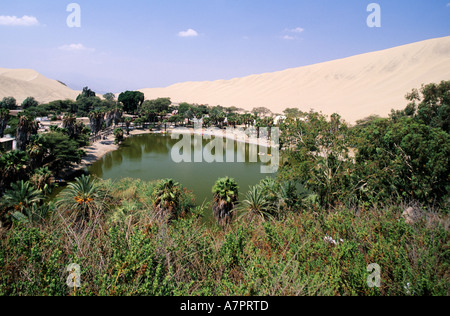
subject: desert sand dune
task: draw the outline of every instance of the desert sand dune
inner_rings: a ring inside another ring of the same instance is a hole
[[[414,88],[420,88],[422,84],[450,80],[450,36],[415,43],[338,60],[271,73],[259,74],[228,80],[180,83],[164,88],[142,89],[147,99],[162,97],[170,97],[173,102],[184,102],[213,105],[234,106],[248,110],[258,107],[266,107],[279,114],[288,107],[297,107],[304,111],[314,110],[329,115],[337,113],[350,123],[371,115],[387,116],[392,109],[403,109],[406,105],[405,95]],[[13,95],[20,104],[27,96],[34,96],[40,103],[60,99],[75,99],[79,93],[54,80],[49,79],[32,70],[14,70],[0,68],[0,98]]]
[[[256,107],[266,107],[279,114],[287,107],[297,107],[304,111],[314,109],[328,115],[337,113],[351,123],[371,115],[387,116],[392,109],[402,109],[406,106],[405,95],[414,88],[420,88],[423,83],[439,82],[443,80],[450,80],[450,37],[444,37],[393,48],[314,65],[229,80],[220,80],[212,82],[188,82],[177,84],[164,88],[143,89],[147,100],[159,97],[171,97],[172,101],[214,105],[233,106],[250,110]]]
[[[44,103],[56,100],[74,99],[78,96],[79,92],[75,91],[55,80],[48,79],[37,72],[29,69],[8,69],[0,68],[0,99],[11,96],[15,98],[20,105],[27,97],[32,96],[39,102]]]

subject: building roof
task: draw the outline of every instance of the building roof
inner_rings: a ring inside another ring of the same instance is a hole
[[[4,137],[2,138],[0,138],[0,143],[6,143],[4,142],[14,141],[15,139],[16,138]]]

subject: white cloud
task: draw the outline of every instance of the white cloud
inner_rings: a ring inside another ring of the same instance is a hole
[[[299,27],[292,29],[286,29],[286,32],[297,33],[301,33],[305,30],[303,28]]]
[[[189,30],[179,32],[178,35],[178,36],[183,37],[197,37],[198,35],[198,34],[195,30],[191,29],[187,29]]]
[[[292,40],[297,39],[295,37],[288,35],[284,35],[282,38],[285,40]]]
[[[20,18],[16,16],[0,16],[0,25],[7,26],[38,26],[39,22],[36,17],[30,16],[26,16],[26,15]]]
[[[60,50],[67,51],[75,52],[76,51],[94,51],[95,49],[85,47],[83,44],[79,43],[80,44],[72,44],[60,46],[58,49]]]
[[[446,3],[448,4],[445,6],[450,7],[450,3]]]
[[[282,39],[287,40],[294,40],[298,39],[297,35],[305,31],[304,30],[304,29],[300,27],[295,27],[297,28],[289,29],[288,28],[284,30],[284,33],[289,33],[282,36]]]

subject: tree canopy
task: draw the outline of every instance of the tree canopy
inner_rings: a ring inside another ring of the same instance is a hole
[[[138,91],[128,91],[121,93],[118,98],[118,101],[122,103],[124,108],[124,111],[128,113],[135,113],[139,106],[141,106],[144,101],[145,97],[143,93]]]
[[[16,99],[13,97],[4,97],[2,101],[0,101],[0,108],[9,109],[7,110],[12,110],[16,109],[17,105]]]

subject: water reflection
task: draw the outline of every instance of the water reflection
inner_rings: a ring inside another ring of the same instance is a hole
[[[198,204],[204,201],[211,201],[212,197],[211,189],[218,178],[227,176],[235,178],[240,188],[241,197],[246,193],[249,187],[269,175],[261,173],[261,160],[253,162],[249,159],[256,154],[253,151],[259,148],[247,144],[223,141],[223,163],[208,163],[203,160],[195,163],[196,154],[201,156],[206,146],[211,140],[202,140],[193,138],[194,141],[191,148],[192,163],[174,163],[171,155],[172,149],[179,141],[168,136],[148,134],[128,138],[118,150],[108,154],[88,168],[89,172],[105,179],[135,178],[149,181],[167,178],[172,178],[190,190],[194,192]],[[211,154],[217,154],[214,150]],[[216,148],[220,153],[222,150]]]

